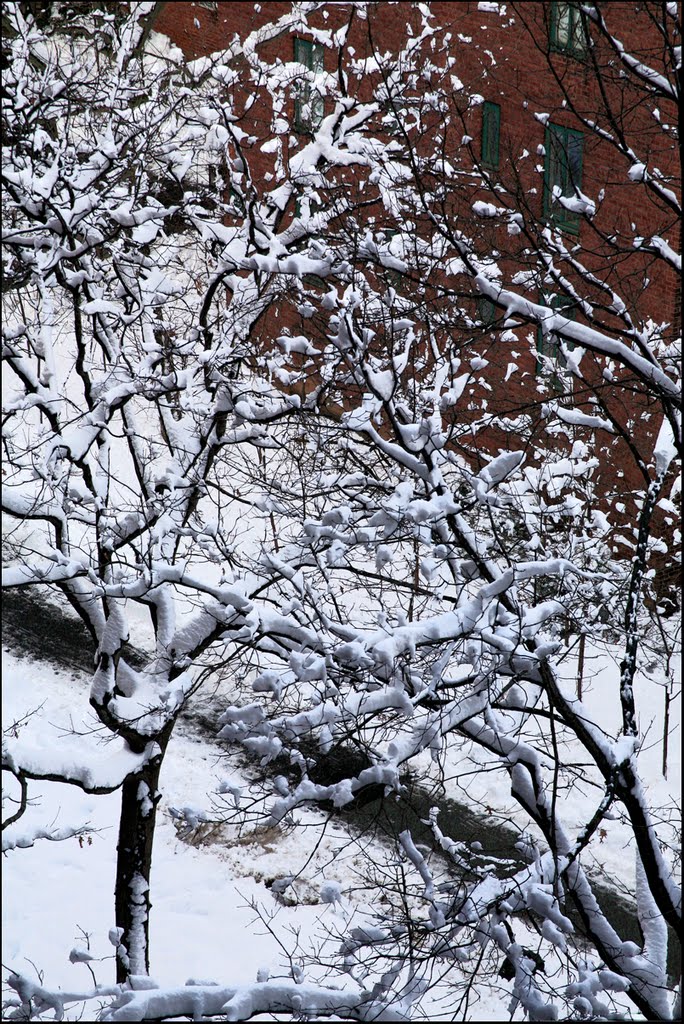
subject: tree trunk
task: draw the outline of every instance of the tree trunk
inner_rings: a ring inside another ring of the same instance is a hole
[[[585,657],[586,634],[581,632],[579,640],[578,678],[577,681],[577,695],[580,702],[583,698],[583,680]]]
[[[139,771],[129,776],[123,783],[118,844],[115,892],[115,919],[119,938],[116,953],[116,982],[125,982],[130,975],[145,975],[149,973],[149,948],[150,874],[157,805],[161,797],[158,787],[159,775],[168,738],[168,734],[163,741],[159,740],[159,753]]]
[[[669,677],[666,681],[664,703],[664,717],[662,747],[662,775],[667,780],[668,768],[669,725],[670,719],[670,704],[671,700],[669,688]]]

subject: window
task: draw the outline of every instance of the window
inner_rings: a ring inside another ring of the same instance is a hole
[[[479,296],[477,300],[477,316],[484,328],[490,328],[496,322],[497,316],[497,308],[493,302],[486,296]]]
[[[231,208],[231,213],[234,213],[240,216],[244,216],[247,211],[247,205],[244,197],[240,191],[231,186],[228,191],[228,197]]]
[[[550,15],[550,43],[553,50],[579,58],[583,57],[587,50],[587,38],[578,3],[551,2]]]
[[[403,104],[387,100],[382,103],[382,123],[384,131],[392,138],[395,138],[402,142],[404,138],[404,130],[409,109]]]
[[[319,211],[323,209],[323,204],[319,201],[318,197],[310,195],[306,197],[297,197],[295,203],[294,214],[295,218],[310,217]]]
[[[575,234],[579,233],[580,215],[567,209],[558,201],[559,197],[574,197],[581,187],[583,142],[583,134],[578,131],[548,123],[545,140],[545,157],[543,198],[544,216],[559,228]]]
[[[302,276],[302,283],[308,288],[322,289],[329,288],[325,280],[319,276],[314,274],[306,274]]]
[[[386,262],[382,264],[384,271],[384,277],[389,287],[400,290],[404,282],[407,269],[402,258],[403,254],[403,247],[401,243],[401,234],[398,228],[383,228],[380,233],[381,243],[380,248]],[[392,266],[392,261],[398,261],[396,266]]]
[[[313,132],[319,127],[323,117],[324,109],[323,97],[313,88],[311,81],[301,81],[297,87],[294,117],[295,129],[300,132]],[[294,44],[294,59],[303,65],[315,75],[322,74],[324,67],[324,47],[320,44],[295,37]]]
[[[538,355],[558,360],[562,366],[563,360],[558,345],[558,339],[554,332],[545,331],[540,323],[537,328],[536,345]],[[553,312],[561,311],[566,320],[574,321],[576,311],[572,299],[566,295],[542,295],[539,301]],[[538,375],[544,372],[545,364],[542,358],[537,358],[536,371]],[[551,379],[554,386],[561,388],[561,380],[556,372]],[[563,343],[569,350],[575,346],[567,341]]]
[[[496,169],[499,165],[499,141],[500,119],[500,106],[494,102],[485,101],[482,108],[481,158],[482,164],[486,167]]]

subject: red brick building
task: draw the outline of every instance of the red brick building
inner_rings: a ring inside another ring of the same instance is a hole
[[[681,231],[678,215],[680,173],[675,135],[674,73],[663,24],[662,4],[622,2],[600,5],[592,21],[577,3],[280,3],[156,3],[147,27],[168,36],[190,60],[230,49],[236,66],[252,52],[273,66],[291,66],[292,86],[283,116],[289,123],[278,148],[258,98],[243,122],[255,188],[273,179],[279,159],[282,176],[334,102],[316,90],[316,77],[328,72],[358,100],[371,101],[413,38],[428,69],[432,53],[442,55],[424,76],[412,69],[414,105],[421,113],[421,130],[413,136],[416,153],[426,157],[438,143],[453,167],[453,184],[445,188],[444,161],[429,188],[442,189],[440,216],[448,228],[472,233],[481,253],[494,252],[507,284],[534,302],[579,324],[588,320],[608,337],[645,349],[650,331],[663,349],[680,334],[679,278],[668,250],[677,250]],[[504,312],[474,292],[468,307],[473,313],[457,322],[463,358],[487,360],[486,369],[474,370],[468,385],[479,409],[484,395],[491,420],[481,450],[520,446],[520,438],[498,428],[500,414],[512,419],[533,409],[531,443],[544,426],[543,405],[555,400],[613,422],[614,434],[598,430],[601,453],[600,484],[630,514],[645,484],[641,467],[650,461],[660,419],[658,403],[632,374],[589,353],[582,360],[583,383],[563,376],[563,359],[553,335],[534,325],[506,331]],[[385,102],[383,127],[388,143],[401,134],[402,109]],[[434,278],[429,284],[436,309],[453,301],[454,287]],[[380,207],[365,205],[371,227],[391,233],[394,227]],[[283,215],[294,218],[302,198],[293,196]],[[357,74],[364,61],[375,61],[376,73]],[[543,264],[548,251],[555,257],[555,271],[545,272]],[[438,94],[443,107],[430,112],[428,97]],[[583,426],[569,424],[568,433],[589,437]],[[232,90],[252,89],[248,77]],[[549,250],[549,230],[560,230]],[[345,182],[352,191],[356,183],[351,172]],[[297,67],[310,71],[304,80]]]

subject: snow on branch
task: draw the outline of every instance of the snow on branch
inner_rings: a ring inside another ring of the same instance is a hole
[[[174,988],[161,988],[149,977],[132,976],[126,985],[100,985],[85,991],[52,990],[16,972],[8,977],[8,984],[19,996],[18,1008],[31,1008],[39,1013],[53,1009],[56,1020],[61,1020],[69,1004],[102,1001],[113,997],[103,1008],[98,1019],[105,1021],[147,1021],[188,1017],[197,1020],[220,1015],[227,1021],[246,1021],[261,1013],[306,1015],[317,1019],[332,1016],[364,1021],[363,1005],[368,997],[358,988],[336,988],[285,980],[258,982],[251,985],[229,986],[188,982],[185,986]]]
[[[155,742],[148,743],[142,753],[134,753],[124,740],[112,740],[102,753],[95,754],[91,751],[86,753],[82,743],[53,745],[47,747],[42,738],[30,735],[4,738],[3,744],[2,767],[20,778],[68,783],[91,793],[111,793],[121,786],[125,778],[139,770],[152,759],[158,756],[159,748]]]
[[[598,4],[582,5],[582,12],[600,29],[602,36],[606,39],[625,67],[651,89],[654,94],[659,94],[677,102],[678,96],[676,89],[664,74],[643,62],[625,46],[621,40],[610,32],[603,13]],[[668,11],[665,17],[671,17]]]
[[[74,838],[78,838],[80,842],[84,836],[90,836],[95,830],[86,823],[82,826],[74,827],[65,826],[60,828],[49,828],[37,827],[21,829],[12,828],[9,834],[3,832],[1,850],[3,854],[16,849],[28,849],[41,840],[46,840],[52,842],[59,842]]]

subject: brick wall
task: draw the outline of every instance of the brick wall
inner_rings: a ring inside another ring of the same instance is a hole
[[[551,122],[570,128],[583,128],[563,100],[562,83],[582,113],[591,115],[603,105],[591,64],[557,53],[552,60],[558,79],[550,73],[546,57],[550,3],[499,4],[507,12],[505,17],[476,3],[435,3],[431,5],[436,21],[451,32],[457,72],[469,91],[501,105],[501,180],[510,186],[518,175],[523,188],[537,187],[537,197],[531,199],[531,212],[541,217],[542,176],[534,170],[544,162],[537,150],[545,141],[544,125],[534,118],[535,113],[547,114]],[[190,58],[211,53],[286,15],[291,9],[288,3],[159,3],[153,19],[155,29],[170,36]],[[673,222],[657,225],[664,212],[642,201],[643,189],[627,179],[628,162],[594,136],[584,132],[583,187],[592,197],[606,191],[596,222],[602,231],[623,233],[629,246],[634,232],[649,236],[660,226],[671,233]],[[622,296],[658,320],[678,321],[678,293],[677,281],[648,256],[631,258],[629,268],[609,266],[605,246],[588,266],[604,279],[613,279]],[[405,36],[407,23],[417,18],[412,4],[368,4],[369,20],[355,18],[348,40],[357,57],[370,52],[369,34],[381,50],[397,51]],[[631,103],[630,128],[650,159],[665,174],[678,174],[676,148],[665,146],[663,135],[654,122],[652,105],[626,92],[623,79],[603,76],[612,103]],[[626,34],[626,42],[643,51],[651,42],[644,21],[634,17],[635,3],[615,2],[610,5],[612,18]],[[307,18],[310,28],[340,28],[350,16],[349,4],[327,4]],[[260,47],[260,53],[271,60],[292,61],[294,32],[286,31]],[[473,139],[472,148],[479,155],[482,111],[478,105],[463,113],[464,128]],[[334,72],[338,53],[325,49],[326,70]],[[588,251],[595,246],[586,224],[582,225],[582,241]],[[351,85],[361,96],[371,83],[351,81]],[[599,61],[606,66],[608,55],[601,51]],[[644,278],[650,279],[644,293]],[[268,127],[256,125],[263,133]]]
[[[602,69],[603,97],[591,63],[560,52],[548,59],[550,3],[492,5],[431,3],[435,21],[451,33],[450,52],[457,60],[453,70],[465,85],[462,92],[455,88],[446,144],[469,161],[480,156],[482,106],[468,106],[468,95],[474,92],[501,106],[500,168],[492,177],[526,198],[530,222],[543,223],[542,206],[545,121],[584,132],[582,189],[593,198],[604,195],[593,227],[582,222],[578,239],[587,268],[599,281],[610,285],[639,317],[679,325],[679,283],[662,262],[633,250],[633,234],[672,233],[672,218],[662,205],[645,202],[643,186],[628,179],[629,162],[585,128],[576,114],[593,117],[607,106],[629,105],[629,126],[653,165],[666,174],[676,174],[677,154],[659,128],[646,94],[631,89],[612,67],[606,45],[598,45],[595,56]],[[290,3],[230,3],[181,3],[157,4],[152,27],[170,36],[189,58],[210,54],[290,13]],[[492,414],[509,413],[556,395],[536,373],[536,362],[527,339],[533,329],[524,327],[513,342],[502,342],[499,332],[480,332],[463,342],[463,359],[484,355],[489,365],[471,385],[473,405],[480,405],[484,397]],[[345,43],[357,58],[370,54],[374,45],[382,52],[397,52],[405,39],[409,22],[416,32],[419,17],[412,3],[367,4],[368,20],[355,14]],[[642,391],[602,386],[601,395],[614,419],[629,430],[633,446],[647,463],[660,419]],[[601,452],[600,486],[630,503],[643,482],[638,466],[624,441],[599,432]],[[645,53],[653,42],[646,20],[634,16],[639,4],[613,1],[608,7],[613,23],[619,25],[625,43]],[[485,221],[473,227],[486,244],[499,250],[505,269],[525,267],[527,239],[504,235]],[[350,20],[352,4],[327,4],[308,16],[308,29],[339,29]],[[272,63],[292,61],[294,32],[288,29],[260,45],[260,55]],[[478,195],[492,202],[497,193],[470,187],[454,197],[454,210],[463,218]],[[519,439],[495,429],[482,437],[482,454],[519,444]],[[273,159],[256,148],[252,171],[265,177],[273,172]],[[349,83],[364,100],[373,97],[373,80],[369,77]],[[251,129],[260,141],[270,132],[268,122],[259,119],[257,103]],[[583,363],[590,382],[598,386],[602,369],[588,356]],[[302,329],[294,313],[285,313],[277,328]],[[338,53],[327,47],[324,55],[326,71],[335,72]],[[605,328],[619,330],[619,321],[606,310]],[[521,370],[507,379],[514,351]],[[567,433],[590,440],[590,433],[575,427]],[[545,422],[539,414],[534,430],[544,432]],[[585,399],[576,388],[574,401],[581,406]],[[601,289],[597,286],[590,298],[601,299]],[[615,236],[616,250],[605,240]],[[597,118],[610,128],[604,113]]]

